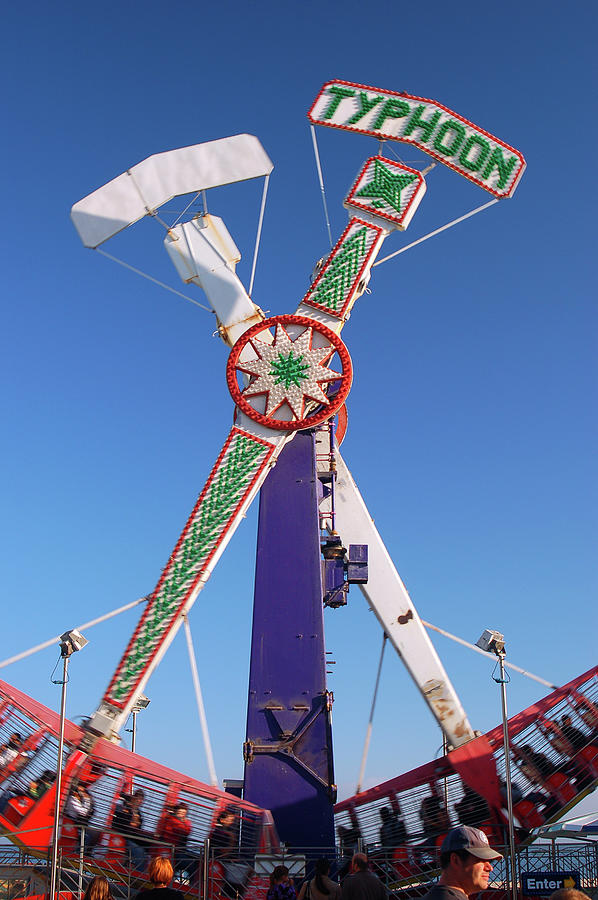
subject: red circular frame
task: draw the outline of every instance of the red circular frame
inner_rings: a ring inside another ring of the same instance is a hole
[[[282,315],[266,319],[247,330],[234,345],[228,359],[226,373],[228,388],[235,403],[248,417],[273,430],[294,431],[318,425],[330,418],[345,402],[352,384],[352,365],[349,353],[345,345],[337,334],[325,325],[309,317],[293,315]],[[302,418],[289,421],[279,420],[256,411],[244,397],[237,383],[236,373],[241,352],[249,341],[261,332],[275,326],[288,324],[298,325],[312,328],[329,340],[334,349],[338,353],[342,366],[342,372],[339,376],[341,383],[340,389],[330,404],[324,407],[318,406],[317,411]]]

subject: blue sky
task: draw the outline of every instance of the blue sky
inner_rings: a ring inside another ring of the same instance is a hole
[[[253,299],[272,314],[292,312],[305,291],[313,265],[328,247],[306,113],[324,80],[339,78],[436,99],[523,152],[529,166],[514,197],[377,268],[344,333],[355,368],[344,454],[422,618],[471,641],[488,626],[505,632],[510,659],[556,683],[563,683],[596,663],[596,309],[594,229],[596,193],[592,169],[597,127],[587,98],[595,77],[596,11],[586,2],[552,5],[503,3],[456,9],[434,1],[419,8],[390,3],[159,3],[13,4],[4,10],[2,44],[4,197],[2,375],[3,656],[17,652],[151,591],[231,425],[232,405],[224,379],[226,348],[213,337],[213,317],[83,248],[68,217],[71,204],[152,153],[244,132],[258,135],[274,164]],[[190,616],[219,777],[241,777],[256,528],[255,509],[235,538]],[[356,589],[347,608],[326,614],[327,643],[337,662],[329,687],[335,692],[334,725],[337,777],[342,797],[354,791],[380,647],[381,631]],[[208,778],[182,633],[147,688],[152,703],[139,722],[138,750],[203,780]],[[434,757],[441,734],[397,658],[387,652],[367,774],[370,785]],[[90,646],[72,662],[69,716],[92,713],[137,619],[131,612],[89,632]],[[427,176],[427,194],[407,233],[387,239],[387,253],[491,199],[484,191],[439,165]],[[475,727],[485,731],[500,719],[500,703],[491,663],[441,638],[433,638]],[[320,129],[318,135],[333,231],[338,237],[347,220],[341,203],[363,161],[379,149],[373,138]],[[223,217],[244,255],[238,273],[247,284],[262,185],[255,182],[210,192],[209,210]],[[157,225],[144,221],[105,248],[179,289]],[[49,682],[58,653],[53,648],[1,671],[2,678],[57,708],[60,690]],[[510,713],[518,711],[543,694],[542,687],[515,674],[509,689]],[[411,147],[397,148],[404,161],[422,168],[429,160]]]

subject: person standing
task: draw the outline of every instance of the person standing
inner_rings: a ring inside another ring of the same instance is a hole
[[[363,853],[358,852],[353,855],[351,866],[351,872],[345,879],[342,885],[342,900],[388,900],[388,893],[382,881],[372,872],[368,870],[368,863],[367,856]]]
[[[280,865],[275,867],[270,877],[270,886],[267,893],[267,900],[296,900],[296,893],[294,885],[287,867],[283,865]]]
[[[449,831],[442,844],[440,853],[441,875],[438,883],[424,896],[423,900],[463,900],[463,895],[468,896],[487,889],[490,874],[493,868],[493,861],[502,858],[502,854],[491,848],[485,833],[479,829],[469,826],[461,825]]]
[[[340,886],[329,878],[330,866],[329,860],[324,857],[317,859],[315,866],[315,874],[312,880],[308,879],[303,883],[298,896],[298,900],[341,900],[341,890]]]
[[[90,882],[83,896],[83,900],[113,900],[113,898],[108,880],[105,876],[101,875],[94,877]]]
[[[136,897],[136,900],[184,900],[184,895],[179,891],[170,887],[169,886],[173,878],[173,866],[169,859],[161,857],[155,857],[149,865],[148,873],[151,884],[151,888],[145,889],[139,892]]]

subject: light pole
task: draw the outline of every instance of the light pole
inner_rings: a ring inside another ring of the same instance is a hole
[[[151,701],[145,696],[142,693],[136,700],[131,710],[132,718],[132,728],[126,730],[132,733],[131,746],[131,750],[134,754],[136,747],[137,715],[142,710],[148,707]]]
[[[55,788],[55,802],[52,841],[50,884],[49,899],[54,900],[56,889],[57,864],[58,856],[58,845],[60,830],[60,807],[62,776],[62,765],[64,745],[64,734],[66,711],[66,687],[68,680],[68,668],[70,656],[75,652],[80,650],[87,645],[88,641],[78,630],[74,629],[64,633],[60,638],[61,657],[63,661],[63,674],[62,681],[53,682],[62,685],[61,697],[60,726]]]
[[[504,636],[498,631],[486,629],[475,644],[483,650],[492,653],[497,657],[500,677],[492,676],[494,681],[500,684],[503,728],[503,742],[505,761],[505,778],[507,798],[508,827],[511,887],[512,900],[517,900],[517,883],[512,792],[510,757],[510,748],[508,730],[506,690],[507,679],[504,662],[506,654]]]

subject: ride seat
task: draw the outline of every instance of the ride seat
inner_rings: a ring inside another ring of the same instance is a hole
[[[590,771],[590,772],[594,778],[598,777],[598,747],[594,745],[588,745],[579,751],[576,755],[574,759],[579,762],[582,767]]]
[[[505,832],[503,826],[491,820],[486,820],[477,825],[476,827],[485,833],[491,846],[497,845],[501,845],[505,843]]]
[[[25,816],[35,804],[35,800],[27,795],[22,795],[20,796],[12,797],[8,802],[2,814],[4,818],[14,825],[18,825]]]
[[[67,818],[63,818],[59,843],[63,851],[67,853],[78,852],[80,843],[79,834],[79,830],[76,824],[71,820]]]
[[[98,850],[96,855],[108,861],[117,862],[121,862],[127,851],[126,839],[122,835],[109,832],[104,832],[100,837],[98,844]]]
[[[537,809],[534,803],[529,800],[522,799],[513,805],[513,811],[523,826],[529,829],[539,827],[545,822],[545,818]]]
[[[556,772],[544,780],[544,787],[561,803],[565,805],[576,796],[576,790],[564,774]]]

